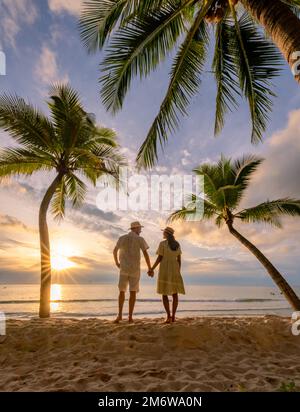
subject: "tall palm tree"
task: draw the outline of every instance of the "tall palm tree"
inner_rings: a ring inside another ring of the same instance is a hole
[[[46,172],[55,171],[55,178],[47,190],[41,202],[39,213],[39,225],[41,260],[40,317],[50,317],[51,264],[49,236],[47,222],[47,212],[50,205],[52,213],[56,219],[64,218],[66,201],[69,200],[74,207],[79,207],[84,201],[87,187],[82,178],[95,185],[98,178],[106,178],[111,184],[119,180],[119,166],[125,163],[119,152],[115,132],[110,129],[96,126],[93,116],[84,111],[78,93],[68,85],[54,85],[50,91],[50,97],[48,104],[52,116],[49,118],[19,97],[5,94],[0,97],[0,126],[16,141],[19,146],[0,150],[0,179],[5,177],[23,175],[31,175],[36,172]]]
[[[192,98],[198,91],[208,55],[210,39],[213,39],[214,53],[212,67],[217,86],[215,125],[215,134],[219,133],[223,127],[225,114],[236,108],[240,97],[245,97],[249,104],[252,126],[252,142],[260,140],[265,130],[274,95],[270,82],[279,72],[283,54],[292,68],[295,61],[293,52],[300,50],[300,21],[297,16],[300,10],[300,0],[100,0],[85,0],[80,21],[81,37],[89,51],[94,52],[106,46],[106,56],[100,68],[104,74],[101,78],[103,102],[107,109],[115,112],[121,108],[125,97],[134,76],[146,77],[152,71],[175,49],[176,53],[170,75],[170,80],[166,94],[159,111],[138,154],[137,160],[140,166],[151,167],[157,159],[157,146],[158,142],[163,146],[168,138],[168,134],[173,132],[178,128],[180,115],[186,115],[188,106]],[[275,45],[263,34],[262,26]]]
[[[186,207],[171,214],[169,221],[205,219],[209,220],[214,219],[218,227],[225,223],[230,233],[244,245],[259,261],[264,267],[291,305],[296,310],[300,310],[300,300],[289,284],[280,273],[261,251],[235,229],[234,222],[239,221],[247,223],[266,223],[277,227],[281,227],[280,216],[300,216],[300,200],[289,198],[267,201],[256,206],[240,210],[238,208],[246,189],[248,188],[252,175],[261,163],[262,159],[252,156],[246,156],[233,162],[229,159],[222,157],[220,161],[216,164],[203,164],[194,170],[195,175],[204,176],[204,194],[192,194]]]

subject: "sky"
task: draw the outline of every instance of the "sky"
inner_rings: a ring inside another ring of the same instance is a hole
[[[146,80],[133,82],[122,111],[113,117],[101,104],[99,83],[101,54],[88,55],[80,40],[77,24],[82,0],[0,0],[0,48],[6,55],[7,74],[0,77],[0,93],[17,93],[47,113],[46,99],[50,85],[55,82],[69,82],[80,94],[86,110],[96,115],[98,124],[112,128],[117,132],[120,144],[132,167],[137,152],[156,114],[167,85],[171,62],[170,57]],[[152,173],[185,175],[204,161],[216,162],[221,154],[233,158],[250,153],[263,156],[265,161],[254,177],[241,206],[252,206],[263,201],[288,196],[299,197],[300,189],[300,90],[286,66],[281,76],[273,82],[277,94],[267,131],[261,144],[254,146],[250,144],[250,125],[247,105],[242,101],[238,110],[228,116],[224,130],[218,138],[213,137],[215,86],[208,69],[204,76],[200,91],[189,109],[189,116],[181,120],[180,129],[170,140]],[[113,264],[112,251],[119,236],[127,232],[131,221],[140,220],[144,226],[143,234],[150,247],[150,258],[154,259],[166,217],[166,213],[107,211],[99,210],[96,203],[99,188],[90,187],[86,201],[80,210],[68,210],[63,222],[58,223],[49,216],[49,222],[53,261],[64,271],[54,270],[54,281],[65,283],[112,283],[117,281],[117,270]],[[39,283],[39,263],[38,210],[42,198],[54,174],[38,174],[28,178],[13,178],[0,182],[0,283]],[[219,229],[210,222],[173,224],[183,251],[183,275],[188,284],[263,285],[272,283],[257,260],[226,231],[226,227]],[[237,224],[237,229],[262,250],[293,285],[300,285],[299,269],[300,265],[299,242],[300,219],[284,219],[284,229],[276,229],[261,225],[249,225]],[[14,143],[8,135],[0,130],[0,148]],[[145,283],[152,281],[144,276]]]

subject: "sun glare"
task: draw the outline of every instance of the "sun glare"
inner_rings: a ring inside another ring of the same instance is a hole
[[[67,257],[61,256],[54,256],[51,261],[52,270],[53,269],[59,271],[65,270],[74,266],[74,265]]]
[[[51,294],[50,298],[51,302],[51,311],[57,311],[59,308],[59,302],[54,302],[61,300],[62,296],[62,289],[61,285],[57,284],[53,284],[52,286],[51,284]]]
[[[51,262],[51,266],[53,270],[59,271],[63,271],[71,268],[75,266],[75,263],[70,260],[70,258],[73,254],[71,248],[66,245],[62,244],[58,244],[54,249],[52,253]]]

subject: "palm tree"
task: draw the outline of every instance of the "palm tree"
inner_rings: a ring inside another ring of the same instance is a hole
[[[66,201],[71,201],[72,206],[78,207],[83,203],[87,189],[82,177],[94,185],[99,177],[107,178],[109,183],[118,182],[119,176],[118,168],[125,162],[119,152],[115,132],[107,128],[97,127],[94,117],[85,112],[76,91],[68,85],[56,85],[51,88],[48,104],[51,114],[49,118],[19,97],[5,94],[0,97],[0,125],[20,146],[2,149],[0,153],[0,179],[5,177],[23,175],[31,175],[36,172],[46,172],[55,171],[56,176],[47,190],[40,205],[39,216],[39,225],[41,260],[40,317],[50,317],[51,264],[49,236],[47,222],[47,212],[50,205],[52,213],[56,219],[64,218]]]
[[[168,134],[173,132],[179,127],[179,115],[186,115],[188,106],[194,95],[198,92],[208,56],[210,39],[213,38],[214,53],[212,67],[217,87],[215,126],[215,135],[221,131],[226,113],[237,107],[239,98],[244,97],[248,101],[252,125],[251,140],[255,142],[261,139],[271,110],[273,93],[271,85],[271,81],[279,72],[283,54],[292,68],[295,61],[294,52],[300,50],[300,21],[297,17],[300,10],[300,0],[102,0],[85,0],[80,21],[81,37],[90,53],[107,46],[107,53],[101,67],[102,100],[107,109],[115,112],[121,108],[125,97],[134,76],[145,77],[159,65],[170,53],[174,48],[177,52],[172,67],[168,89],[159,111],[138,154],[138,165],[145,167],[152,167],[157,159],[157,148],[158,142],[163,146],[168,138]],[[262,33],[261,26],[273,41],[275,45]]]
[[[236,220],[247,223],[266,223],[277,227],[281,227],[280,216],[300,216],[300,200],[289,198],[267,201],[256,206],[240,210],[238,208],[245,192],[249,185],[251,177],[263,160],[253,156],[246,156],[234,162],[223,157],[217,164],[203,164],[194,170],[195,175],[204,176],[204,191],[203,195],[195,194],[191,195],[188,200],[188,204],[183,208],[175,212],[169,217],[169,221],[186,220],[215,219],[215,223],[219,227],[225,222],[230,233],[244,245],[259,261],[264,267],[294,309],[300,311],[300,300],[289,284],[271,262],[266,258],[262,252],[233,227]]]

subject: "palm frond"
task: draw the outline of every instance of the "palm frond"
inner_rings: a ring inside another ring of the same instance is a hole
[[[215,181],[218,188],[229,186],[234,184],[234,175],[232,169],[232,162],[230,158],[226,158],[222,153],[221,157],[216,166]]]
[[[103,144],[114,147],[118,147],[117,140],[116,141],[117,137],[116,132],[113,130],[108,128],[100,127],[101,128],[97,128],[95,132],[95,138],[96,142],[98,145]]]
[[[66,197],[66,191],[65,178],[64,176],[60,183],[57,187],[55,192],[51,200],[51,213],[52,213],[55,220],[59,220],[63,219],[65,215]]]
[[[183,208],[174,212],[168,217],[167,222],[168,222],[172,223],[180,220],[183,221],[193,221],[195,216],[195,209],[191,209]]]
[[[57,147],[57,142],[54,128],[49,120],[38,110],[30,104],[26,103],[24,99],[16,95],[11,95],[5,94],[0,96],[0,123],[2,128],[18,143],[29,149],[34,148],[44,150],[50,153],[56,153]]]
[[[80,179],[74,174],[72,173],[68,173],[65,178],[66,195],[68,199],[70,199],[73,207],[78,208],[82,205],[87,191],[87,187],[84,182]]]
[[[232,48],[232,34],[233,28],[228,19],[224,19],[216,25],[215,44],[215,49],[213,61],[213,69],[217,85],[216,108],[214,134],[216,135],[220,133],[224,125],[226,113],[237,107],[237,96],[240,96],[238,80],[234,62],[234,54]]]
[[[84,44],[90,53],[102,48],[105,42],[108,38],[122,15],[127,17],[131,4],[137,2],[134,0],[133,1],[127,0],[89,0],[84,2],[80,18],[79,26],[81,38]]]
[[[103,144],[99,144],[90,150],[82,149],[74,149],[73,153],[75,157],[73,169],[77,170],[87,178],[92,184],[96,184],[97,179],[108,177],[109,184],[115,185],[119,185],[120,169],[127,164],[125,159],[116,148],[108,146]]]
[[[264,222],[270,224],[274,226],[281,227],[280,217],[287,216],[300,216],[300,200],[297,199],[287,198],[264,202],[254,207],[242,210],[234,216],[244,222],[250,223],[259,222]]]
[[[101,166],[99,171],[101,176],[105,178],[110,176],[114,179],[112,180],[113,184],[118,184],[120,176],[120,168],[127,165],[125,158],[117,151],[113,148],[104,145],[99,145],[95,150],[94,148],[93,153],[101,162]]]
[[[204,218],[209,219],[215,215],[219,215],[219,211],[217,206],[206,199],[204,194],[190,194],[186,196],[184,205],[188,210],[196,209],[202,213],[203,213],[204,217]]]
[[[20,148],[8,148],[0,150],[0,177],[7,177],[15,175],[19,175],[23,174],[30,175],[37,171],[47,170],[51,170],[55,165],[55,159],[52,158],[52,156],[46,153],[37,154],[32,151]]]
[[[232,36],[232,48],[235,52],[236,69],[239,75],[240,87],[247,100],[249,105],[252,124],[252,128],[251,141],[254,143],[262,139],[272,107],[272,99],[275,95],[271,88],[271,80],[279,74],[282,58],[277,48],[260,33],[249,17],[245,12],[238,21],[234,7],[231,8],[235,23],[236,36]]]
[[[51,113],[52,119],[56,129],[56,133],[59,139],[61,151],[69,151],[77,144],[78,140],[82,134],[82,129],[88,135],[92,133],[95,127],[89,115],[84,110],[80,100],[79,94],[69,84],[59,84],[59,83],[52,86],[49,93],[50,95],[50,100],[48,103]]]
[[[220,215],[216,217],[215,222],[216,225],[219,229],[222,226],[225,221],[223,215]]]
[[[124,23],[131,19],[137,14],[145,14],[150,10],[156,8],[162,4],[163,0],[88,0],[83,3],[79,24],[81,38],[88,51],[92,53],[102,48],[105,43],[110,37],[117,24],[124,25]]]
[[[173,222],[178,220],[191,221],[210,220],[212,217],[220,215],[217,206],[213,204],[204,198],[194,194],[191,194],[186,197],[185,202],[185,206],[181,209],[174,212],[169,216],[168,221]]]
[[[219,176],[218,181],[217,179],[218,190],[223,193],[224,199],[224,204],[231,210],[236,209],[243,197],[250,182],[250,179],[261,163],[262,163],[263,159],[251,155],[245,156],[233,162],[229,159],[222,158],[218,164]]]
[[[145,15],[139,15],[132,20],[125,26],[120,28],[113,37],[107,51],[107,55],[101,66],[104,73],[100,80],[102,85],[102,99],[105,106],[108,110],[115,112],[121,108],[126,94],[131,83],[132,78],[139,74],[142,78],[151,72],[165,58],[167,53],[174,47],[178,38],[184,30],[184,25],[182,11],[194,0],[186,0],[178,7],[178,1],[170,0],[162,5],[159,9],[151,10]]]
[[[108,128],[100,127],[96,127],[91,134],[89,132],[85,139],[80,139],[79,145],[78,143],[76,148],[80,148],[88,150],[90,149],[92,150],[99,145],[106,145],[117,149],[119,147],[118,145],[116,133],[114,130]]]
[[[82,106],[80,98],[79,93],[68,84],[56,83],[51,86],[49,93],[50,99],[49,104],[53,117],[58,123],[63,120],[70,115],[75,112],[75,114],[79,111],[85,113]]]
[[[170,83],[165,97],[160,108],[160,110],[150,129],[146,139],[140,149],[137,158],[137,162],[140,167],[152,167],[157,157],[157,146],[158,140],[162,148],[168,137],[168,133],[172,133],[178,128],[179,122],[179,115],[183,116],[187,114],[187,107],[191,99],[198,91],[200,84],[200,77],[203,70],[208,44],[208,36],[204,17],[209,5],[205,5],[199,12],[194,21],[192,26],[180,48],[175,60],[170,77],[171,77]]]
[[[244,191],[248,186],[251,178],[258,168],[262,163],[264,159],[256,156],[250,155],[246,155],[236,160],[233,165],[233,172],[235,177],[234,184],[241,187]]]
[[[196,175],[204,176],[204,190],[205,196],[208,201],[213,204],[221,211],[226,204],[223,192],[218,190],[223,184],[223,178],[221,181],[220,171],[218,165],[213,165],[205,163],[193,170]]]

